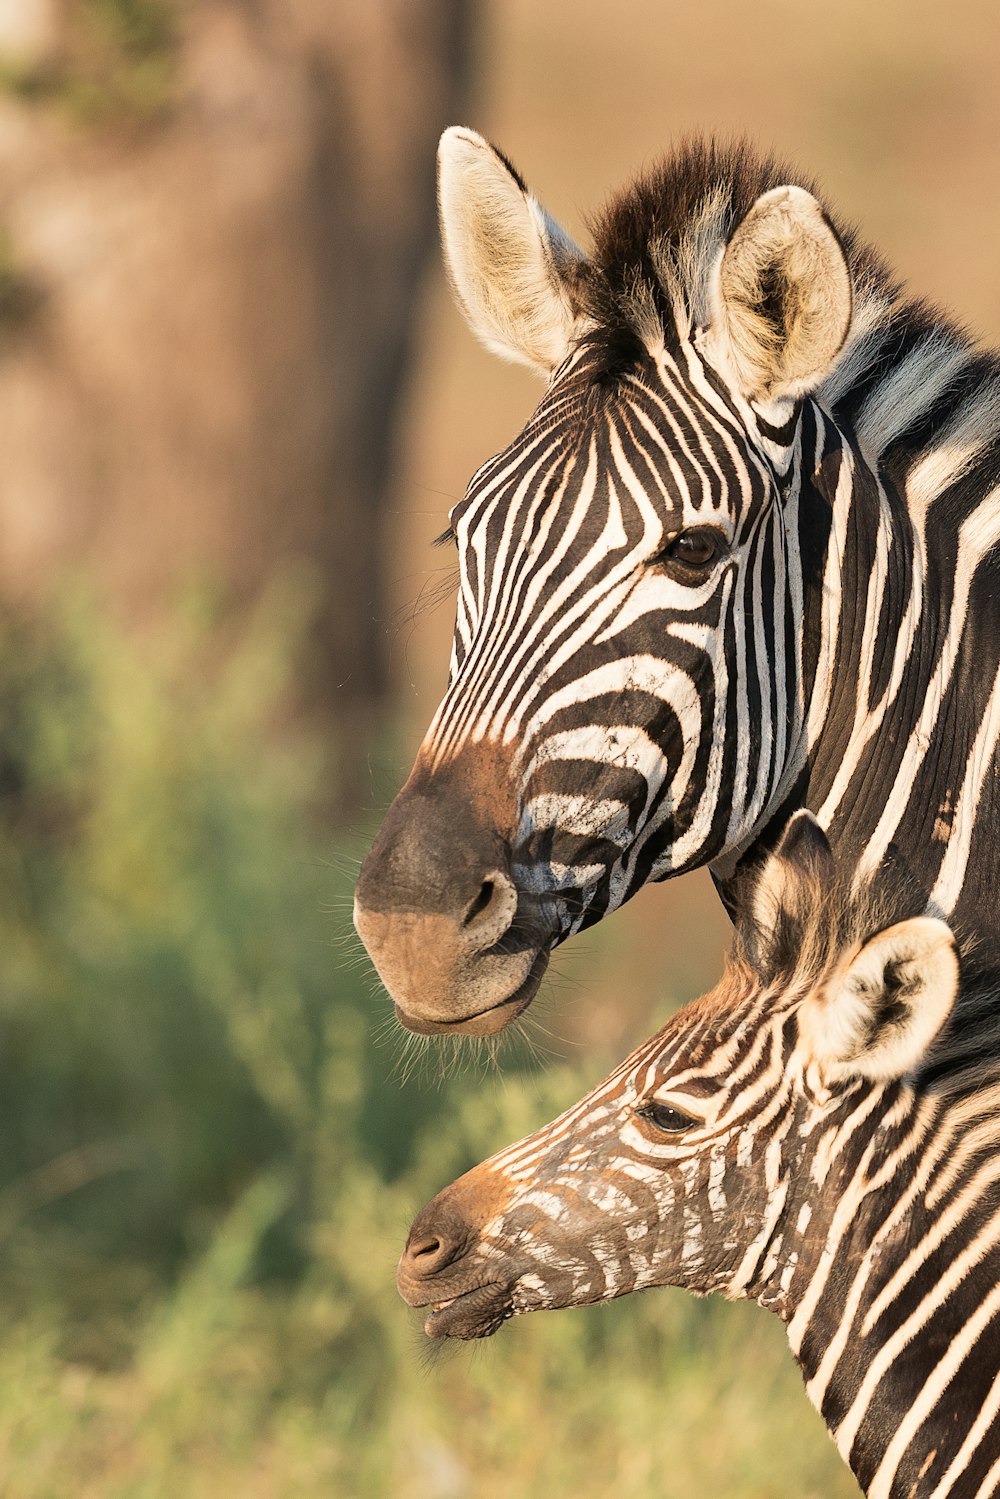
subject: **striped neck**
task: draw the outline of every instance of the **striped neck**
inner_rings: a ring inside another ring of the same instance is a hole
[[[782,1318],[812,1401],[865,1492],[880,1499],[924,1496],[992,1494],[1000,1480],[1000,1343],[993,1332],[1000,1312],[1000,1222],[995,1195],[1000,1166],[982,1127],[996,1111],[996,1097],[948,1104],[933,1093],[917,1096],[908,1084],[848,1096],[812,1140],[799,1139],[783,1220],[771,1236],[759,1283],[749,1293]]]
[[[960,492],[951,503],[930,504],[923,490],[929,456],[916,437],[892,448],[892,462],[871,462],[842,409],[830,414],[807,402],[799,425],[798,446],[782,495],[791,545],[801,549],[803,600],[799,646],[803,725],[767,815],[713,871],[726,889],[746,852],[755,859],[799,805],[814,810],[845,863],[856,865],[859,886],[888,859],[908,880],[913,904],[950,917],[975,935],[991,958],[1000,956],[991,915],[1000,887],[1000,844],[981,833],[1000,821],[1000,791],[991,771],[1000,741],[1000,676],[996,669],[995,599],[1000,581],[993,549],[1000,536],[1000,512],[991,493],[962,519]]]
[[[871,832],[871,809],[865,798],[844,796],[860,768],[887,748],[878,735],[888,713],[921,707],[920,693],[910,692],[907,677],[921,670],[924,652],[914,649],[916,632],[921,625],[926,567],[906,506],[873,470],[853,436],[816,402],[806,401],[783,436],[788,446],[768,445],[789,552],[797,559],[798,573],[786,604],[796,620],[781,667],[787,684],[787,700],[796,705],[785,761],[777,776],[773,796],[757,822],[745,828],[738,842],[711,864],[718,881],[731,881],[745,853],[758,859],[761,839],[767,847],[795,809],[804,805],[816,811],[837,842],[848,838],[852,862],[859,861]]]

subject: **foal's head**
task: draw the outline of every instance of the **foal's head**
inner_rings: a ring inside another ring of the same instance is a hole
[[[758,1299],[787,1316],[819,1257],[830,1252],[832,1226],[848,1186],[859,1194],[847,1232],[865,1240],[865,1183],[876,1183],[890,1145],[941,1108],[937,1095],[918,1083],[953,1008],[960,973],[953,934],[943,922],[925,916],[892,923],[872,895],[853,896],[839,875],[824,836],[809,813],[799,813],[749,895],[722,981],[712,992],[681,1011],[591,1093],[554,1122],[469,1172],[433,1199],[414,1223],[397,1275],[401,1294],[413,1306],[430,1307],[425,1329],[431,1337],[487,1337],[515,1313],[601,1301],[661,1283]]]

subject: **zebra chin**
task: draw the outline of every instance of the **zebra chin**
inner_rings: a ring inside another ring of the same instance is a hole
[[[480,1340],[494,1335],[514,1313],[511,1288],[499,1283],[486,1283],[434,1304],[424,1322],[424,1333],[431,1339],[448,1338],[465,1341]]]
[[[405,1028],[418,1035],[462,1034],[477,1037],[485,1037],[497,1034],[511,1024],[528,1008],[535,996],[548,965],[549,953],[546,948],[535,953],[526,975],[513,991],[500,999],[487,1000],[485,1007],[474,1012],[442,1017],[439,1011],[440,997],[432,1008],[408,1009],[393,996],[396,1017]],[[468,1003],[471,996],[482,999],[481,984],[475,982],[460,990],[456,1003]],[[414,1005],[422,1004],[419,997],[414,997]],[[510,958],[530,956],[518,954]]]

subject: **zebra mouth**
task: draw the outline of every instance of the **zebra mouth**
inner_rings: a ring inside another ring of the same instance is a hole
[[[514,992],[506,998],[469,1015],[447,1020],[424,1020],[410,1014],[397,1003],[394,1011],[401,1024],[413,1033],[421,1035],[437,1035],[455,1033],[482,1037],[496,1034],[512,1023],[528,1006],[536,995],[549,961],[549,951],[546,947],[538,952],[526,977]]]
[[[424,1323],[424,1332],[430,1339],[452,1338],[463,1340],[474,1340],[491,1336],[514,1314],[510,1289],[495,1283],[488,1283],[434,1304]]]

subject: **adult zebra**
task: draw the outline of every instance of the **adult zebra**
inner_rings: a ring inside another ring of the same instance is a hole
[[[799,812],[763,873],[751,909],[739,913],[734,954],[716,991],[684,1009],[579,1105],[446,1188],[416,1219],[399,1267],[399,1287],[410,1304],[427,1307],[430,1336],[469,1338],[490,1335],[515,1313],[595,1302],[663,1283],[757,1301],[782,1317],[812,1399],[865,1491],[882,1499],[971,1499],[1000,1491],[1000,1155],[1000,1071],[997,1048],[996,973],[960,976],[955,944],[946,923],[922,916],[891,924],[867,884],[858,896],[840,884],[827,844],[808,813]]]
[[[905,297],[877,255],[841,228],[785,167],[738,147],[694,141],[614,200],[595,224],[593,253],[586,258],[542,210],[504,157],[473,132],[453,128],[441,139],[440,199],[446,257],[460,305],[484,342],[548,376],[547,394],[519,438],[478,471],[450,519],[462,573],[448,692],[360,874],[356,925],[406,1025],[422,1031],[495,1032],[530,1003],[553,945],[617,907],[644,884],[708,863],[726,899],[740,863],[760,855],[795,807],[810,807],[861,878],[889,854],[909,873],[914,900],[957,921],[990,952],[998,947],[995,912],[1000,887],[998,593],[1000,363],[941,315]]]

